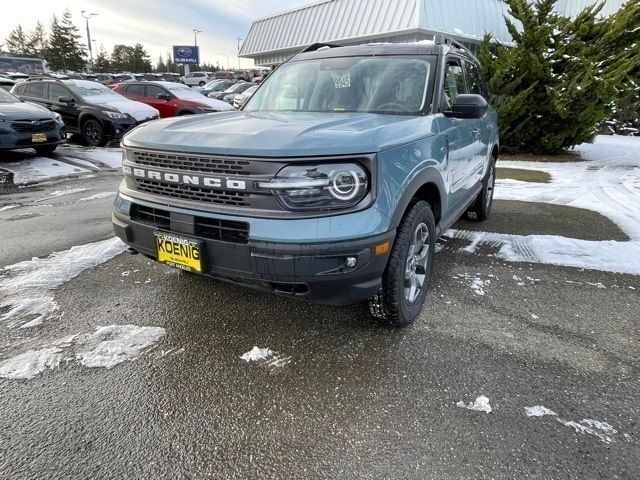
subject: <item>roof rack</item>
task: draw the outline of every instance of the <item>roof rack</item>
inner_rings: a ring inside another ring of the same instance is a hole
[[[434,38],[434,43],[438,45],[448,45],[462,50],[474,57],[473,53],[461,43],[458,41],[441,33],[437,33]]]
[[[340,45],[325,43],[314,43],[302,49],[299,53],[304,53],[308,52],[317,51],[321,49],[332,48],[336,48],[340,47]]]
[[[60,81],[62,80],[55,77],[44,75],[40,76],[33,76],[28,78],[24,80],[25,82],[36,81],[41,81],[46,80],[62,82]]]

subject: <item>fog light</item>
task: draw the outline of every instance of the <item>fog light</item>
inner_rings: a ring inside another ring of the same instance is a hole
[[[355,257],[346,257],[344,260],[344,262],[345,266],[349,268],[353,268],[356,266],[357,262],[357,258]]]
[[[118,129],[116,129],[115,133],[118,134],[120,133],[120,130]]]

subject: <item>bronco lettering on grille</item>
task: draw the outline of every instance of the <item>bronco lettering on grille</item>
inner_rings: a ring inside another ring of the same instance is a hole
[[[204,176],[195,174],[185,174],[150,170],[136,167],[133,168],[125,165],[123,171],[125,175],[144,179],[160,181],[168,183],[215,188],[230,190],[246,190],[246,182],[243,180],[215,177]]]

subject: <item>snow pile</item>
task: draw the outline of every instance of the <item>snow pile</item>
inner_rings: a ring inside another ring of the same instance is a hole
[[[24,185],[39,182],[53,178],[80,174],[90,172],[90,170],[65,163],[56,158],[36,157],[23,159],[18,162],[6,163],[2,163],[2,168],[11,171],[14,175],[14,185]]]
[[[499,248],[496,256],[506,261],[550,264],[604,271],[640,275],[640,241],[621,242],[615,241],[589,241],[550,235],[526,235],[528,236],[459,230],[451,229],[445,233],[450,238],[464,239],[472,242],[469,246],[462,248],[464,252],[475,253],[478,246],[482,244]]]
[[[53,370],[59,367],[62,362],[72,362],[77,361],[80,365],[91,368],[101,367],[109,369],[124,362],[135,360],[151,348],[166,335],[165,329],[160,327],[141,327],[134,325],[112,325],[98,328],[92,333],[73,335],[67,336],[54,341],[42,348],[29,350],[0,362],[0,377],[13,380],[31,379],[48,369]]]
[[[584,419],[579,422],[571,421],[567,421],[557,418],[558,422],[566,426],[574,429],[576,433],[593,435],[597,437],[605,443],[610,443],[614,442],[612,435],[618,434],[617,430],[608,423],[590,419]]]
[[[37,350],[30,350],[9,359],[0,363],[0,377],[14,380],[29,379],[33,378],[47,369],[53,370],[59,366],[62,360],[62,350],[57,347],[50,347]]]
[[[266,348],[262,348],[255,346],[251,350],[243,354],[240,358],[245,361],[249,363],[250,362],[255,362],[260,361],[267,360],[272,357],[273,357],[273,353],[270,349]]]
[[[125,245],[117,238],[106,240],[79,246],[75,246],[68,250],[55,253],[45,258],[36,258],[8,266],[0,270],[0,310],[7,310],[0,317],[0,322],[9,322],[9,327],[14,327],[20,324],[22,328],[32,327],[40,324],[59,309],[54,299],[53,290],[62,284],[76,277],[85,270],[96,266],[116,256],[124,251]]]
[[[555,412],[541,405],[537,405],[532,407],[525,407],[526,416],[531,417],[556,416]]]
[[[461,400],[462,401],[457,402],[456,406],[460,408],[464,408],[469,410],[483,412],[487,413],[487,414],[492,412],[492,407],[490,406],[489,399],[485,396],[478,396],[475,401],[468,404]]]
[[[131,361],[139,357],[143,351],[153,345],[163,337],[166,333],[165,329],[160,327],[140,327],[133,325],[113,325],[100,327],[92,334],[83,336],[80,340],[84,344],[83,349],[76,354],[76,358],[85,367],[100,367],[111,368],[125,361]]]
[[[14,209],[19,207],[19,205],[5,205],[7,206],[0,207],[0,212],[2,212]]]
[[[83,202],[100,199],[112,197],[116,195],[116,192],[103,192],[88,196],[90,197],[85,197],[78,200],[79,202]]]

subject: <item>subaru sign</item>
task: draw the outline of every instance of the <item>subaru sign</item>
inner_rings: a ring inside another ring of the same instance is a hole
[[[195,46],[173,46],[173,51],[174,63],[179,64],[185,64],[187,65],[192,64],[196,65],[199,64],[199,47]]]

